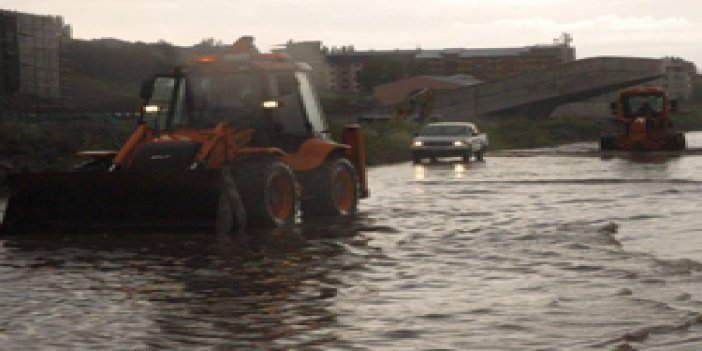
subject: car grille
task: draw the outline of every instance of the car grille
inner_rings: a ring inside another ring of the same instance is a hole
[[[433,141],[429,142],[423,142],[424,146],[453,146],[453,142],[437,141]]]

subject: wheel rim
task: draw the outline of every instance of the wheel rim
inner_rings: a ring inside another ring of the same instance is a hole
[[[271,178],[270,185],[270,191],[268,205],[269,212],[271,213],[276,220],[285,220],[290,216],[293,208],[293,185],[285,175],[278,173]]]
[[[340,167],[334,172],[332,182],[332,195],[334,204],[338,210],[345,213],[350,211],[354,206],[356,189],[354,179],[349,170],[343,167]]]

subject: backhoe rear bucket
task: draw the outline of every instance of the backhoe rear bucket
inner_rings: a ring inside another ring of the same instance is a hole
[[[140,172],[65,172],[23,173],[7,175],[10,195],[4,219],[0,231],[11,232],[51,231],[66,229],[90,229],[169,228],[215,227],[219,195],[222,184],[222,170],[200,170],[195,171]]]

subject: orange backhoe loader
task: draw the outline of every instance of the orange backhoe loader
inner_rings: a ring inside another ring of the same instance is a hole
[[[356,212],[359,199],[368,196],[364,144],[357,125],[344,128],[343,144],[333,142],[317,96],[308,76],[310,69],[308,65],[291,61],[285,54],[258,54],[251,37],[242,37],[223,54],[195,57],[190,65],[176,69],[173,73],[156,75],[142,84],[143,107],[137,128],[120,150],[83,152],[78,155],[88,159],[73,172],[15,173],[7,176],[10,196],[1,230],[16,232],[67,228],[196,227],[207,226],[224,232],[245,226],[279,227],[293,224],[301,205],[303,217],[324,216],[344,216]]]
[[[675,101],[670,101],[665,92],[657,88],[631,88],[622,91],[616,101],[611,104],[612,113],[617,116],[614,120],[617,131],[616,135],[602,136],[600,144],[601,150],[644,150],[648,151],[667,150],[685,150],[686,142],[683,133],[673,131],[670,112],[675,112],[677,105]]]

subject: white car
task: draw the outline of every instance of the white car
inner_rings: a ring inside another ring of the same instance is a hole
[[[434,162],[439,157],[461,157],[464,162],[469,162],[472,155],[474,155],[476,160],[481,161],[488,146],[488,136],[484,133],[480,133],[477,128],[473,123],[465,122],[440,122],[428,124],[424,127],[421,132],[416,135],[411,146],[414,163],[418,163],[427,158]]]

